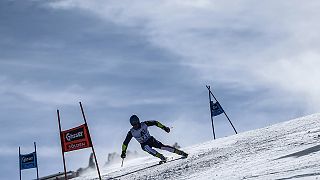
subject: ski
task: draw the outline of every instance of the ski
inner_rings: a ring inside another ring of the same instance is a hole
[[[159,161],[158,165],[159,165],[171,162],[182,159],[186,159],[188,157],[183,156],[182,157],[174,158],[168,159],[170,160],[162,161],[163,160]]]
[[[170,160],[168,160],[164,163],[159,164],[161,163],[160,162],[156,164],[154,164],[150,166],[146,167],[130,172],[120,175],[114,177],[110,177],[105,180],[110,180],[120,178],[130,174],[136,173],[140,171],[148,169],[159,165],[164,164],[175,161],[183,159],[184,159],[188,158],[184,156],[176,158],[170,158]]]

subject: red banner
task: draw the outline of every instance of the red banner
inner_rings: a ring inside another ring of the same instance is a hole
[[[62,146],[63,152],[65,152],[72,151],[90,147],[92,147],[91,139],[89,133],[88,134],[88,129],[86,124],[83,124],[83,125],[67,130],[61,132],[61,139],[63,147]]]

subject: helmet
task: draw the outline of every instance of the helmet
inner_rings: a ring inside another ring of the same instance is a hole
[[[130,124],[133,126],[141,123],[140,122],[140,121],[138,117],[139,116],[133,115],[130,117]]]

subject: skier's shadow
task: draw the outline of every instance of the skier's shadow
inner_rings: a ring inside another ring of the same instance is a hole
[[[113,177],[107,178],[107,180],[114,180],[121,177],[132,174],[137,172],[151,168],[157,166],[161,164],[155,164],[153,165],[139,169],[134,171],[130,172],[120,175]],[[179,157],[181,158],[177,158],[172,160],[167,161],[167,163],[170,162],[175,161],[181,159],[183,159],[183,157]]]
[[[274,160],[276,160],[290,157],[294,157],[298,158],[303,156],[308,155],[312,153],[320,151],[320,145],[316,145],[318,146],[314,146],[310,148],[304,149],[306,150],[299,151],[295,153],[290,154],[285,156],[280,157]]]

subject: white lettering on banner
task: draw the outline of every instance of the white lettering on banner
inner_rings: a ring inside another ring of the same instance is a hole
[[[84,142],[80,142],[82,143],[72,144],[68,145],[68,148],[71,149],[76,149],[86,146],[86,143]]]
[[[24,163],[29,161],[33,161],[33,156],[29,157],[22,157],[22,162]]]
[[[81,131],[74,134],[68,133],[66,135],[67,142],[68,140],[69,142],[76,138],[84,136],[83,135],[83,131]]]

